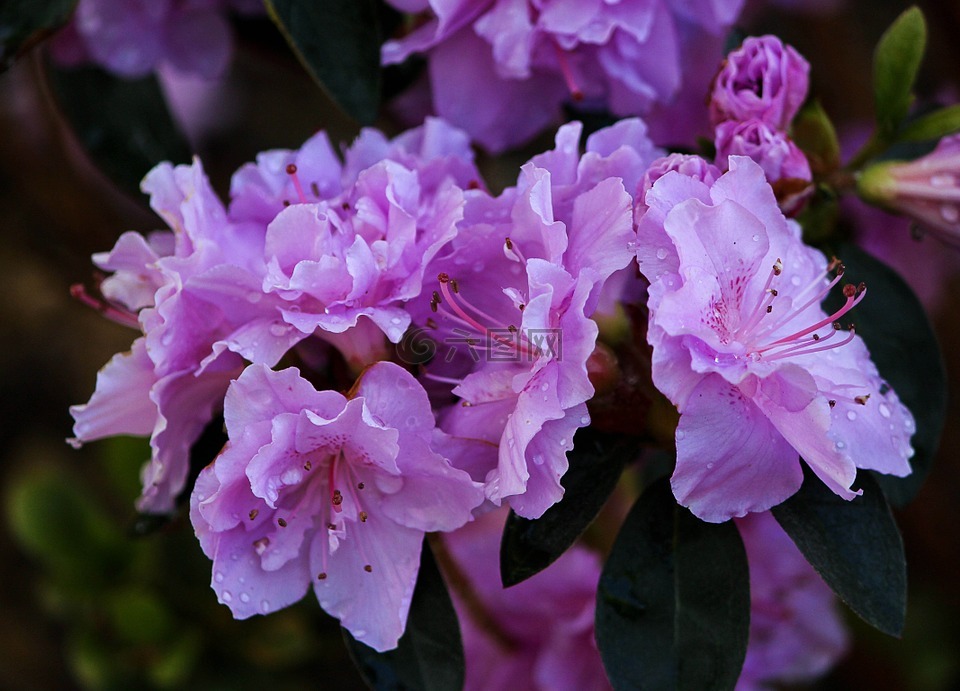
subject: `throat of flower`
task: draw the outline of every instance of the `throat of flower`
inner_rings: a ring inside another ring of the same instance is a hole
[[[539,349],[529,341],[519,329],[513,324],[505,326],[486,312],[467,301],[460,293],[458,281],[445,273],[440,273],[438,277],[440,292],[434,292],[431,302],[431,310],[474,332],[478,335],[486,339],[487,345],[482,345],[478,342],[470,342],[471,347],[478,350],[496,344],[497,348],[507,350],[534,359],[539,356]],[[519,252],[514,246],[510,245],[510,251]],[[521,304],[518,309],[522,312],[525,306]]]
[[[746,346],[747,356],[755,360],[772,361],[824,351],[843,346],[852,341],[855,335],[854,326],[850,327],[845,337],[836,338],[843,329],[837,321],[860,303],[866,295],[866,286],[862,282],[858,285],[848,284],[843,287],[844,304],[830,315],[806,324],[802,324],[802,315],[811,307],[819,304],[840,281],[845,271],[844,265],[835,259],[813,280],[793,295],[790,306],[777,311],[777,299],[784,289],[776,287],[783,272],[783,262],[778,258],[772,267],[763,290],[754,308],[747,316],[737,334],[737,340]],[[835,275],[831,281],[824,280],[835,270]],[[784,330],[791,331],[786,335],[780,335]],[[828,328],[826,335],[819,332]]]
[[[366,524],[370,516],[364,508],[364,503],[360,499],[360,495],[366,486],[350,463],[346,461],[342,447],[339,452],[332,457],[327,470],[326,492],[328,497],[325,511],[322,516],[324,523],[323,529],[327,534],[321,554],[321,571],[318,575],[318,580],[327,580],[329,558],[334,550],[331,547],[331,534],[343,528],[344,520],[344,501],[347,497],[355,511],[354,530],[360,530],[360,524]],[[357,532],[348,538],[361,557],[364,572],[369,573],[373,570],[372,563],[365,550],[365,541]]]

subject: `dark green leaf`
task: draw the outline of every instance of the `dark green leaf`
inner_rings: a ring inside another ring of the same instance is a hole
[[[596,617],[596,635],[603,663],[615,689],[732,689],[739,677],[747,646],[750,606],[748,565],[742,542],[733,521],[720,524],[703,523],[675,504],[668,481],[662,480],[649,488],[632,509],[620,531],[599,581]]]
[[[899,507],[913,499],[928,474],[937,450],[946,415],[947,399],[946,373],[937,340],[922,305],[907,285],[893,270],[854,245],[842,245],[836,254],[843,259],[847,268],[844,279],[854,284],[865,282],[869,293],[853,313],[858,333],[865,341],[880,373],[914,415],[917,429],[911,441],[916,453],[910,460],[914,471],[905,478],[876,474],[876,478],[892,504]],[[825,309],[838,308],[844,300],[835,293],[825,303]]]
[[[94,67],[74,70],[51,70],[51,79],[63,112],[83,147],[99,167],[124,190],[138,197],[141,178],[158,163],[167,160],[184,164],[190,160],[190,150],[170,116],[163,95],[154,76],[138,80],[122,80]]]
[[[899,140],[914,141],[936,140],[943,137],[960,131],[960,103],[934,111],[907,123],[902,129],[898,136]]]
[[[857,480],[864,494],[849,502],[840,498],[828,488],[806,466],[804,483],[797,494],[773,509],[774,516],[822,578],[851,609],[868,623],[885,633],[898,636],[903,628],[906,604],[906,565],[901,537],[889,507],[879,487],[869,474],[861,473]]]
[[[78,0],[5,0],[0,5],[0,73],[13,65],[14,60],[67,22]]]
[[[638,442],[636,438],[596,434],[589,435],[582,430],[576,437],[574,450],[567,455],[571,465],[561,481],[565,491],[563,498],[536,520],[525,519],[511,512],[506,523],[501,544],[500,560],[501,580],[505,587],[515,585],[546,568],[574,543],[598,513],[614,488],[626,463],[636,459],[639,454]]]
[[[379,18],[375,3],[371,0],[265,0],[268,12],[308,72],[347,113],[363,124],[371,124],[378,114],[380,93],[380,48],[382,41]]]
[[[376,691],[461,691],[464,683],[464,659],[459,624],[444,582],[430,549],[424,546],[421,557],[420,569],[411,605],[406,629],[396,649],[380,653],[357,641],[344,629],[343,634],[349,654],[366,682]]]
[[[818,100],[812,99],[802,108],[793,122],[792,136],[794,141],[806,156],[814,173],[821,176],[840,167],[840,148],[836,132],[832,123]]]
[[[891,136],[907,116],[911,101],[911,93],[925,49],[926,41],[926,25],[922,12],[914,5],[901,14],[881,37],[874,54],[874,93],[877,121],[881,131]]]

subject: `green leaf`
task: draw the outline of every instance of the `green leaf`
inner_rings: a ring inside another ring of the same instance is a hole
[[[921,303],[897,273],[853,244],[839,246],[837,254],[846,264],[845,280],[854,284],[865,282],[868,291],[867,296],[851,314],[855,321],[858,333],[864,340],[881,375],[892,387],[902,402],[913,413],[917,429],[910,441],[916,452],[911,459],[912,473],[905,478],[876,474],[876,478],[893,506],[903,506],[913,499],[929,472],[938,447],[947,411],[947,377],[938,342]],[[836,292],[829,297],[824,306],[829,311],[837,309],[845,300]]]
[[[815,175],[824,175],[840,167],[840,148],[835,128],[818,100],[812,98],[799,112],[793,123],[792,136],[794,141],[806,156]]]
[[[960,103],[934,111],[916,119],[906,124],[899,133],[898,139],[902,141],[918,141],[937,140],[945,136],[960,132]]]
[[[880,38],[874,54],[874,92],[877,121],[881,132],[891,136],[907,116],[912,97],[911,93],[925,49],[926,41],[926,26],[924,17],[919,8],[913,6],[901,14]]]
[[[772,510],[775,517],[809,562],[832,589],[853,611],[871,625],[888,635],[899,636],[904,624],[906,605],[906,565],[901,536],[885,498],[871,475],[862,472],[857,479],[863,494],[850,502],[840,498],[828,488],[805,466],[805,478],[801,489],[792,497]]]
[[[576,436],[574,450],[567,455],[571,465],[561,481],[565,491],[563,498],[536,520],[525,519],[511,512],[505,526],[501,544],[500,559],[501,580],[505,587],[515,585],[546,568],[571,546],[593,520],[615,487],[626,463],[635,459],[639,453],[637,438],[597,434],[588,435],[584,430]]]
[[[153,76],[138,80],[119,79],[95,67],[72,70],[51,69],[51,80],[63,112],[80,143],[99,167],[124,190],[136,197],[140,196],[140,182],[145,174],[157,164],[168,160],[177,163],[189,163],[190,149],[171,118],[158,83]]]
[[[639,499],[622,527],[601,576],[597,595],[596,636],[604,666],[615,689],[680,689],[685,690],[732,689],[740,675],[748,640],[750,607],[748,563],[739,533],[733,521],[717,524],[703,523],[675,503],[667,479],[653,484]]]
[[[396,649],[380,653],[357,641],[343,628],[343,636],[350,656],[368,685],[378,691],[461,691],[464,683],[464,659],[458,620],[441,574],[429,548],[423,548],[421,556],[420,569],[410,608],[406,629]]]
[[[67,22],[78,0],[5,0],[0,6],[0,73],[10,67],[16,59]]]
[[[372,124],[378,114],[381,85],[380,62],[380,48],[382,41],[378,11],[373,0],[268,0],[264,0],[270,16],[312,78],[350,115],[363,124]]]

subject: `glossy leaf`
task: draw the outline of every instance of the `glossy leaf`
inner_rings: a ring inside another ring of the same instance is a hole
[[[265,0],[268,13],[312,78],[350,115],[363,124],[371,124],[377,116],[381,89],[380,60],[381,33],[376,4],[369,0]]]
[[[732,689],[740,675],[748,640],[750,604],[748,566],[740,535],[732,521],[719,524],[706,524],[675,503],[668,481],[662,480],[649,487],[628,515],[602,573],[598,589],[596,620],[597,643],[608,675],[615,689],[680,689],[685,690]]]
[[[67,22],[76,5],[78,0],[5,0],[0,5],[0,72],[9,68],[16,59]]]
[[[872,476],[861,472],[857,481],[864,494],[848,502],[834,494],[805,467],[805,478],[801,489],[783,504],[773,508],[774,516],[822,578],[851,609],[868,623],[885,633],[896,636],[901,633],[904,623],[906,603],[906,565],[901,536],[882,492]]]
[[[915,6],[903,12],[881,37],[874,54],[874,92],[877,121],[882,132],[892,134],[907,116],[912,98],[911,94],[926,46],[926,24],[922,12]]]
[[[515,585],[539,572],[551,564],[574,543],[596,516],[615,487],[626,463],[636,459],[639,454],[637,438],[596,434],[588,435],[584,431],[577,434],[574,450],[567,455],[571,466],[560,482],[566,490],[562,500],[549,509],[538,519],[532,520],[523,518],[511,512],[504,528],[500,556],[501,580],[505,587]]]
[[[125,191],[139,198],[140,182],[146,173],[157,164],[167,160],[177,163],[189,163],[190,150],[170,115],[158,83],[154,77],[132,80],[119,79],[96,67],[70,70],[51,70],[52,83],[62,110],[80,143],[99,167]]]
[[[936,337],[921,304],[908,286],[893,270],[854,245],[842,245],[836,252],[846,265],[845,281],[855,284],[865,282],[869,293],[852,314],[859,334],[865,341],[878,370],[915,417],[917,429],[911,440],[915,453],[911,460],[913,472],[904,478],[879,474],[875,475],[889,501],[896,506],[903,506],[914,498],[928,474],[937,450],[946,415],[947,403],[947,385],[945,368]],[[825,309],[835,309],[844,301],[840,295],[833,293],[825,304]]]
[[[898,139],[906,141],[923,141],[940,139],[945,136],[960,132],[960,103],[949,107],[942,108],[915,119],[904,126],[899,134]]]
[[[344,628],[343,635],[349,654],[366,682],[376,691],[414,691],[461,691],[464,683],[464,658],[458,620],[444,582],[430,549],[424,545],[418,577],[412,600],[406,629],[396,649],[380,653],[357,641]]]

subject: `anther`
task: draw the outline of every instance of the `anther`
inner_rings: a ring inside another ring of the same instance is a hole
[[[857,287],[851,284],[848,284],[843,287],[843,293],[844,297],[848,298],[852,298],[857,296],[858,292]]]
[[[863,395],[859,395],[854,398],[855,402],[860,405],[866,405],[870,397],[870,394]]]
[[[361,511],[360,513],[359,511],[359,517],[360,521],[365,523],[368,519],[368,515],[365,511]]]
[[[455,294],[459,294],[459,288],[458,283],[456,279],[450,279],[449,283],[450,283],[451,288]]]
[[[828,404],[830,408],[834,408],[836,406],[837,402],[836,400],[832,399],[831,398],[828,402]]]
[[[351,209],[351,205],[347,202],[343,202],[341,205],[342,210],[345,211],[350,211]]]
[[[814,333],[812,337],[813,337],[813,340],[818,341],[819,341],[821,337],[818,334]]]
[[[779,257],[773,265],[772,269],[775,276],[780,276],[782,272],[783,268],[782,260]]]
[[[437,322],[431,318],[426,319],[426,326],[431,329],[435,330],[439,328]],[[434,307],[435,303],[431,302],[431,306]],[[437,311],[434,308],[433,311]]]
[[[772,305],[768,305],[766,308],[766,313],[772,313],[773,309],[773,307]]]
[[[438,281],[442,284],[447,284],[450,280],[450,276],[445,272],[440,272],[437,277]]]
[[[303,467],[305,471],[310,471],[312,468],[312,464],[309,460],[304,463]]]
[[[328,523],[327,526],[328,530],[332,530],[330,531],[336,530],[336,525],[332,523]]]
[[[294,163],[291,163],[286,166],[286,173],[289,175],[294,175],[298,172],[298,168],[297,167]]]
[[[779,293],[778,292],[776,289],[770,289],[770,293],[773,297],[777,297]]]
[[[334,506],[338,507],[342,504],[343,498],[342,494],[341,494],[340,490],[336,489],[333,493],[331,501]]]
[[[315,181],[310,183],[310,188],[313,195],[319,199],[321,195],[320,190],[318,185]]]
[[[507,250],[513,250],[513,245],[512,241],[509,237],[505,237],[505,245]]]
[[[372,565],[368,564],[363,567],[364,569],[367,573],[371,573],[373,569]]]
[[[255,550],[258,555],[262,555],[269,545],[270,541],[268,537],[263,537],[253,542],[253,546]]]
[[[327,576],[326,572],[322,572],[317,575],[318,580],[324,580],[328,577]]]
[[[480,185],[479,181],[475,180],[470,180],[468,183],[467,188],[472,190],[479,189]]]
[[[286,520],[282,518],[278,518],[277,522],[280,527],[283,528],[287,527],[287,522]]]
[[[359,482],[357,485],[357,487],[359,490],[363,490],[365,488],[365,484],[363,482]]]
[[[252,509],[249,513],[249,517],[250,521],[255,520],[259,512],[258,509]]]

